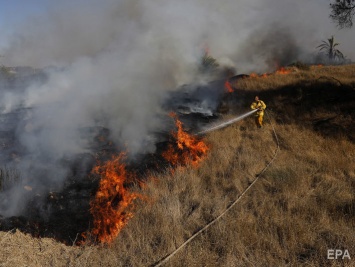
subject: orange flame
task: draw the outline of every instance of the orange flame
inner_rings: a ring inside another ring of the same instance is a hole
[[[199,140],[195,137],[190,135],[183,130],[183,126],[182,122],[178,120],[176,113],[170,113],[170,116],[175,119],[175,123],[177,127],[177,131],[172,133],[173,138],[176,140],[174,145],[170,144],[167,150],[161,154],[168,162],[174,166],[181,165],[185,166],[190,164],[196,168],[199,163],[204,157],[207,152],[209,148],[203,141]]]
[[[282,75],[287,74],[291,73],[291,71],[286,69],[283,67],[280,68],[280,69],[276,71],[276,74],[284,74]]]
[[[265,73],[264,73],[260,75],[256,73],[252,72],[254,73],[252,73],[248,76],[251,78],[265,78],[269,76],[271,74]]]
[[[224,85],[225,91],[228,93],[233,93],[234,91],[232,87],[232,86],[228,80],[227,79]]]
[[[99,187],[94,199],[90,203],[90,211],[94,219],[94,226],[91,232],[97,239],[100,243],[111,243],[127,223],[129,219],[134,215],[130,212],[133,202],[140,195],[129,192],[124,188],[124,184],[128,176],[125,165],[122,161],[126,154],[122,153],[117,156],[113,156],[112,159],[101,165],[98,165],[93,168],[92,173],[97,174],[101,176]]]
[[[258,74],[254,72],[250,74],[249,73],[249,78],[266,78],[270,76],[271,75],[273,74],[269,73]],[[283,67],[282,67],[276,71],[275,70],[275,74],[283,74],[283,75],[291,73],[291,70],[289,70]]]

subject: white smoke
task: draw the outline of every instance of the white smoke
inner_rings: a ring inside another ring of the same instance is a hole
[[[340,48],[349,58],[354,57],[354,35],[349,32],[338,32],[328,18],[328,4],[318,0],[262,0],[222,0],[218,1],[206,0],[177,1],[171,0],[129,0],[77,1],[56,1],[46,13],[25,22],[7,42],[8,46],[0,52],[4,56],[2,63],[8,66],[30,66],[39,68],[55,66],[48,71],[49,79],[44,83],[34,83],[20,93],[2,93],[1,111],[6,112],[18,106],[32,108],[31,117],[19,126],[17,134],[28,155],[22,159],[20,167],[26,177],[29,169],[47,172],[46,178],[59,184],[65,179],[66,173],[57,162],[63,157],[88,151],[79,134],[79,128],[90,126],[103,126],[110,129],[112,139],[118,144],[124,144],[131,155],[154,150],[154,146],[148,137],[150,133],[164,126],[158,118],[162,111],[160,107],[167,91],[195,81],[202,49],[208,45],[211,55],[223,64],[234,67],[240,72],[269,70],[275,66],[273,61],[278,60],[280,64],[287,64],[298,59],[305,59],[317,51],[315,47],[323,40],[334,34],[341,44]],[[0,209],[0,213],[10,215],[16,211],[14,207],[11,211]],[[36,179],[32,177],[31,181],[35,183]]]

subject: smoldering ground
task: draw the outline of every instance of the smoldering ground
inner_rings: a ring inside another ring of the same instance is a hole
[[[24,181],[34,188],[60,187],[68,173],[61,163],[61,159],[71,157],[76,154],[92,152],[80,134],[83,129],[98,126],[110,129],[110,137],[117,145],[128,150],[129,155],[155,151],[155,141],[151,133],[165,128],[165,120],[161,119],[166,111],[161,109],[168,92],[184,84],[210,82],[211,76],[200,75],[198,66],[204,49],[208,45],[210,53],[222,65],[226,64],[240,72],[273,70],[276,61],[280,64],[288,64],[300,58],[307,58],[321,40],[331,35],[334,29],[328,20],[328,6],[316,1],[249,0],[235,1],[230,0],[214,1],[197,0],[180,2],[171,0],[93,1],[63,1],[55,3],[41,16],[26,20],[25,25],[19,26],[1,53],[4,57],[1,62],[8,66],[31,66],[39,68],[55,66],[46,70],[47,80],[26,85],[21,91],[1,90],[1,111],[10,113],[22,108],[30,110],[26,119],[19,122],[16,128],[16,137],[25,152],[16,166],[20,171]],[[8,216],[21,213],[23,185],[19,189],[0,194],[4,204],[0,208],[0,214]],[[344,53],[351,57],[353,52],[344,45]],[[346,43],[353,41],[350,37],[342,41]],[[209,102],[212,98],[206,95]]]

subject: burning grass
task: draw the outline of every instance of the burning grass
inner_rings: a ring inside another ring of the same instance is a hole
[[[299,69],[296,67],[291,67],[286,69],[290,71],[287,75],[281,75],[273,74],[262,76],[255,73],[249,76],[260,79],[248,79],[249,78],[238,80],[238,88],[242,88],[251,91],[256,91],[261,92],[264,90],[271,90],[277,88],[288,86],[294,86],[298,84],[303,85],[310,83],[315,82],[319,79],[326,79],[335,83],[338,82],[335,80],[341,81],[343,85],[347,85],[353,88],[355,87],[355,83],[353,78],[355,74],[355,65],[335,66],[331,66],[315,65],[311,66],[309,70]],[[259,77],[266,78],[261,80]]]
[[[276,127],[281,150],[278,157],[248,194],[243,197],[242,201],[220,220],[173,257],[167,266],[353,266],[355,251],[355,179],[354,162],[355,140],[340,127],[354,124],[353,108],[354,98],[342,95],[351,91],[345,88],[355,87],[355,66],[319,67],[283,75],[272,75],[264,79],[242,79],[239,84],[251,97],[257,92],[266,102],[271,118],[265,117],[265,128],[256,131],[252,117],[229,127],[207,134],[206,141],[213,147],[196,169],[189,165],[172,172],[168,171],[155,174],[156,179],[146,182],[144,192],[152,201],[148,203],[138,201],[135,214],[110,247],[68,247],[49,239],[34,239],[20,233],[11,234],[0,232],[1,251],[0,264],[7,266],[35,265],[50,266],[149,266],[173,251],[192,235],[225,210],[255,178],[272,156],[276,146],[270,122]],[[322,123],[328,123],[337,134],[327,135],[323,128],[314,128],[314,119],[329,114],[341,117],[336,127],[328,121]],[[327,260],[327,249],[348,249],[353,260]],[[322,75],[329,78],[319,80]],[[124,169],[118,169],[119,173],[124,173]],[[341,85],[329,76],[339,80]]]
[[[279,74],[283,75],[290,74],[292,71],[289,69],[287,69],[283,67],[282,67],[276,71],[275,74]]]
[[[232,86],[228,80],[224,82],[226,83],[224,85],[225,89],[225,92],[228,93],[233,93],[234,92],[234,88],[233,90]]]
[[[93,168],[92,173],[100,176],[100,184],[94,198],[90,203],[90,211],[93,217],[93,228],[90,233],[98,242],[111,244],[123,228],[133,216],[132,209],[133,201],[141,196],[135,193],[129,192],[125,187],[125,183],[131,174],[127,172],[126,167],[123,161],[126,154],[122,153],[117,156],[113,156],[112,159],[103,163],[100,163]],[[208,150],[208,146],[202,141],[184,131],[182,122],[178,119],[176,114],[172,113],[170,115],[175,121],[177,131],[171,133],[174,141],[162,155],[173,167],[191,165],[195,167],[201,162]]]
[[[172,166],[185,166],[190,164],[195,167],[201,162],[208,150],[208,146],[201,140],[191,135],[184,131],[182,122],[178,119],[176,113],[171,113],[170,115],[175,121],[177,131],[172,133],[173,140],[172,144],[169,144],[168,149],[162,154],[163,158],[167,160]]]
[[[349,156],[353,158],[354,144],[344,139],[331,141],[312,131],[291,125],[278,125],[277,130],[283,147],[278,158],[262,179],[243,201],[214,226],[197,238],[171,260],[170,266],[235,266],[251,264],[257,266],[307,265],[312,266],[329,265],[325,253],[329,247],[340,246],[354,251],[354,232],[355,222],[353,189],[355,176]],[[238,196],[271,157],[275,144],[268,126],[263,131],[255,132],[251,119],[225,129],[211,133],[208,137],[214,148],[198,169],[190,167],[157,175],[157,181],[148,182],[144,192],[156,201],[149,203],[138,203],[137,212],[110,247],[102,249],[94,247],[68,248],[47,239],[35,240],[18,233],[13,236],[2,232],[0,240],[4,240],[0,257],[0,262],[7,262],[9,267],[25,261],[56,262],[56,266],[65,266],[64,259],[69,260],[72,266],[96,266],[100,264],[107,266],[147,266],[173,251],[195,232],[218,215]],[[24,247],[23,240],[28,240],[32,247]],[[351,262],[345,260],[345,266],[351,266]]]
[[[113,156],[112,159],[104,163],[96,165],[92,172],[100,176],[100,183],[94,199],[90,203],[90,211],[93,216],[93,221],[94,225],[91,234],[101,243],[112,243],[112,242],[127,223],[133,216],[132,210],[133,202],[139,196],[138,194],[129,192],[125,187],[125,183],[129,174],[123,161],[124,157],[123,152],[117,156]]]

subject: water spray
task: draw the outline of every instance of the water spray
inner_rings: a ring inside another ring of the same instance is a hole
[[[195,134],[198,135],[204,134],[206,133],[223,128],[227,126],[245,118],[251,115],[257,111],[257,109],[256,109],[248,112],[239,116],[224,122],[205,129]]]

